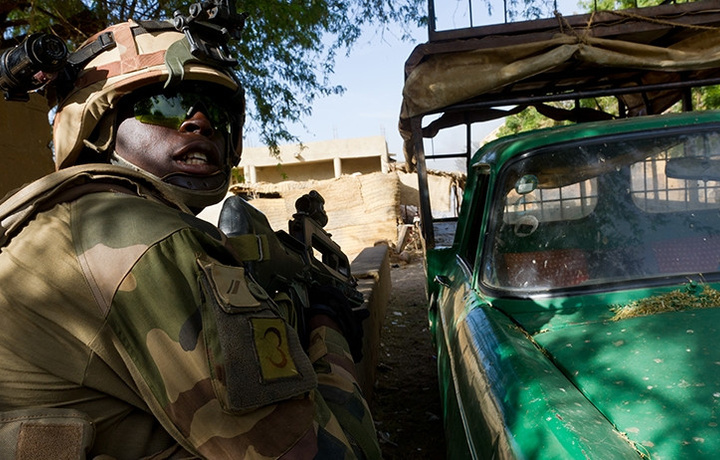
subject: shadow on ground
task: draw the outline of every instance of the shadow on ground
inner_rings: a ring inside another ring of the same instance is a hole
[[[412,255],[410,262],[401,261],[391,262],[392,291],[382,331],[379,362],[373,401],[373,411],[385,460],[406,459],[445,459],[445,448],[438,391],[435,352],[432,347],[428,329],[425,284],[422,256],[419,252]]]

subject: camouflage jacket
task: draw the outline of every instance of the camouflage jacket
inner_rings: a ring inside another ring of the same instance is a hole
[[[92,431],[85,447],[89,457],[105,454],[115,458],[306,458],[376,458],[380,455],[372,419],[353,376],[354,367],[345,340],[334,330],[323,326],[312,331],[307,351],[302,349],[296,333],[267,294],[247,273],[228,239],[214,226],[157,200],[100,188],[36,214],[0,253],[0,313],[3,317],[3,332],[0,336],[0,411],[0,427],[27,408],[42,408],[49,415],[80,414]],[[18,435],[18,444],[35,445],[42,430]]]

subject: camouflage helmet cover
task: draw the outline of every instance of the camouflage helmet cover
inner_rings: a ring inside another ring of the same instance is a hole
[[[101,35],[111,33],[116,46],[102,52],[91,60],[80,72],[70,92],[60,100],[53,127],[56,169],[60,169],[75,164],[82,150],[88,146],[101,151],[112,143],[117,102],[124,96],[140,88],[174,79],[200,81],[227,87],[242,99],[242,88],[230,72],[201,62],[190,55],[188,42],[184,34],[174,29],[170,22],[164,27],[145,28],[144,24],[131,21],[109,27],[87,40],[80,49],[95,42]],[[231,160],[235,165],[239,160],[238,151]],[[91,144],[88,139],[94,134],[95,138]]]

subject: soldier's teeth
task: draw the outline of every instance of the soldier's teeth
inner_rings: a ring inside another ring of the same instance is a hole
[[[208,162],[206,154],[200,153],[195,152],[190,154],[184,157],[182,161],[187,164],[193,165],[200,164],[207,164]]]

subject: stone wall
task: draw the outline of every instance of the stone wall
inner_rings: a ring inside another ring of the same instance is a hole
[[[400,183],[396,174],[384,174],[379,172],[363,175],[343,176],[337,179],[296,182],[288,181],[276,184],[256,184],[234,187],[234,191],[255,196],[248,201],[265,214],[274,230],[287,230],[288,222],[296,211],[294,206],[296,199],[312,190],[318,191],[325,199],[325,210],[329,219],[325,229],[341,247],[351,261],[365,248],[374,246],[376,242],[396,242],[399,216],[400,192]],[[200,216],[212,222],[217,222],[217,208],[205,212]]]

